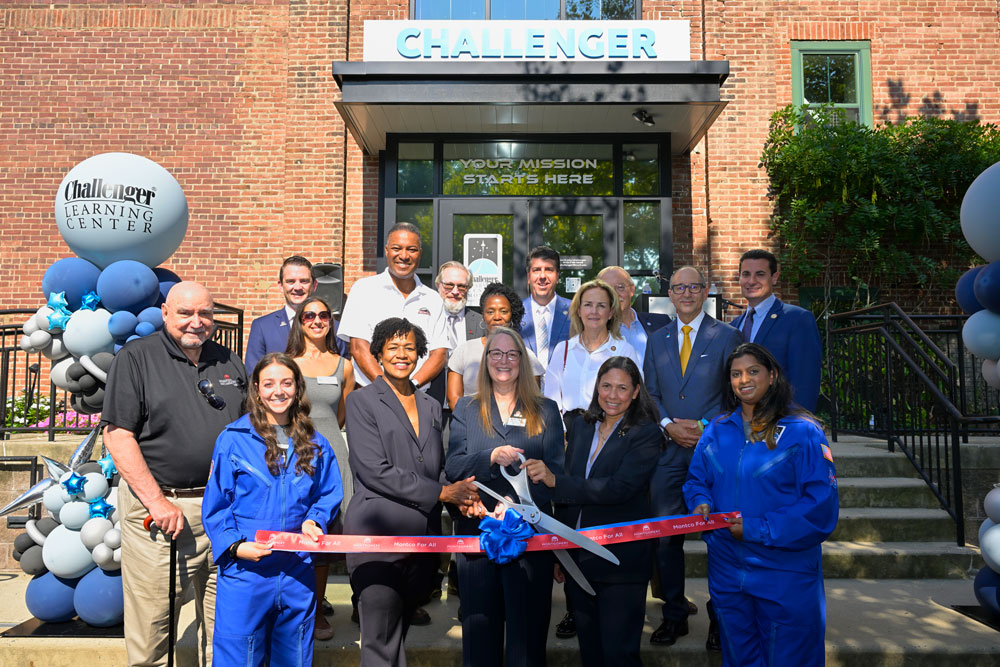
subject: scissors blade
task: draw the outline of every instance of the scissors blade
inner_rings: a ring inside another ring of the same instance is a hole
[[[492,497],[499,502],[503,502],[505,505],[509,505],[510,501],[505,498],[485,485],[477,481],[474,481],[475,486],[481,491]]]
[[[591,596],[596,596],[595,592],[571,556],[565,550],[554,550],[554,554],[564,570],[581,588]]]
[[[616,565],[621,564],[616,556],[608,549],[546,514],[541,514],[535,528],[540,532],[549,532],[565,539]]]

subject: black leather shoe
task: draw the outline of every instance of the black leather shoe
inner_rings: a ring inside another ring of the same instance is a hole
[[[685,599],[686,601],[689,616],[698,614],[698,608],[696,604],[689,599]]]
[[[563,618],[556,626],[555,633],[558,638],[566,639],[575,637],[577,633],[576,623],[572,612],[566,612]]]
[[[410,625],[415,626],[425,626],[431,624],[431,618],[426,610],[418,607],[413,614],[410,621]]]
[[[717,619],[711,600],[707,603],[707,607],[710,621],[710,626],[705,646],[707,651],[714,652],[722,652],[721,641],[721,637],[719,625]]]
[[[652,634],[650,640],[650,644],[668,646],[675,644],[678,638],[682,636],[686,636],[689,632],[688,623],[686,619],[681,621],[664,620],[656,630]]]

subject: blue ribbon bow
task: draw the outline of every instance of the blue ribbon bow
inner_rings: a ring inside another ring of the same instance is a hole
[[[505,564],[517,558],[526,550],[527,544],[526,540],[534,535],[534,530],[522,517],[518,512],[512,509],[507,509],[502,521],[491,517],[484,517],[479,524],[481,547],[490,560],[498,564]]]

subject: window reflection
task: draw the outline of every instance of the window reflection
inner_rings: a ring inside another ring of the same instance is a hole
[[[396,202],[396,222],[408,222],[417,226],[420,231],[422,248],[420,269],[430,269],[434,268],[433,245],[433,206],[431,201],[418,201],[414,202]]]

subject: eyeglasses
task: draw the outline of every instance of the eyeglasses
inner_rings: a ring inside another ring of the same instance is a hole
[[[451,292],[457,290],[461,293],[466,293],[469,291],[469,287],[465,284],[447,283],[441,283],[440,286],[444,289],[446,293]]]
[[[687,291],[693,294],[700,294],[705,287],[704,283],[692,283],[690,284],[677,284],[669,286],[670,291],[675,294],[682,294]]]
[[[301,321],[304,323],[308,323],[317,318],[322,322],[329,322],[331,319],[331,313],[327,309],[322,311],[307,311],[301,314]]]
[[[519,360],[521,353],[517,350],[511,350],[507,351],[499,350],[491,350],[486,354],[490,360],[494,362],[499,362],[505,358],[511,362],[515,362]]]
[[[210,380],[206,379],[202,379],[196,384],[199,391],[206,399],[211,407],[218,410],[223,409],[226,405],[225,400],[216,394],[213,386]]]

